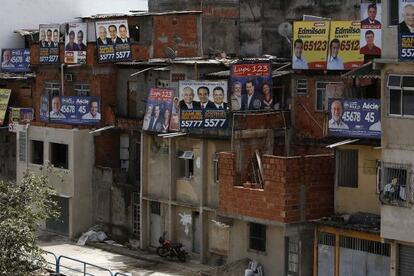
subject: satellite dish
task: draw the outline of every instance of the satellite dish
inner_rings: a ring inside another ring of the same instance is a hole
[[[282,36],[288,39],[289,41],[289,37],[293,36],[292,35],[292,24],[291,24],[288,22],[282,22],[278,27],[278,33]]]
[[[175,59],[176,57],[176,51],[173,51],[175,50],[169,47],[166,47],[164,50],[164,51],[166,55],[169,59]]]

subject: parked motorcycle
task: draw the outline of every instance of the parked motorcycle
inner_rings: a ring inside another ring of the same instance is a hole
[[[181,262],[185,262],[186,261],[186,257],[188,254],[184,249],[182,244],[180,243],[174,243],[170,240],[166,240],[165,238],[166,232],[164,232],[162,236],[159,239],[160,246],[159,247],[158,246],[156,251],[159,256],[164,257],[169,257],[167,256],[173,257],[177,257]]]

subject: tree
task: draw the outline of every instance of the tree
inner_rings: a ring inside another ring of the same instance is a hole
[[[48,177],[43,175],[37,175],[31,172],[27,172],[22,179],[21,183],[17,183],[9,181],[0,181],[0,275],[13,275],[18,276],[29,275],[35,270],[44,265],[44,260],[42,256],[42,251],[37,244],[37,231],[41,222],[52,217],[58,217],[58,212],[56,202],[52,199],[55,194],[53,189],[48,186]]]

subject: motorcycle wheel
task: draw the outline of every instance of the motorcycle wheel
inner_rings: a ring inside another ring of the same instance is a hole
[[[182,262],[185,262],[186,260],[186,254],[185,252],[180,250],[177,255],[178,259]]]
[[[158,247],[156,251],[157,254],[161,257],[167,257],[169,254],[168,250],[166,248],[162,247]]]

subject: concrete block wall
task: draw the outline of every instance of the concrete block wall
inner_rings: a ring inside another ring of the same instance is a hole
[[[286,223],[292,223],[319,218],[333,214],[334,210],[334,164],[332,155],[322,155],[285,157],[264,155],[262,159],[264,172],[264,189],[246,187],[236,181],[236,154],[231,152],[220,153],[219,162],[219,171],[220,191],[219,212],[225,215],[243,216]]]

